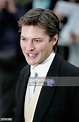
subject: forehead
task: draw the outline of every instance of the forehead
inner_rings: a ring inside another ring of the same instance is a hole
[[[46,36],[47,34],[45,32],[45,30],[40,27],[31,25],[30,26],[28,25],[24,26],[22,26],[21,31],[21,35],[26,37],[27,36],[39,36],[37,35],[41,36],[45,36],[44,35]]]

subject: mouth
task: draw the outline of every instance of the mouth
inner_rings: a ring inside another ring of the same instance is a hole
[[[37,57],[38,53],[32,54],[34,53],[27,53],[27,56],[32,59]]]

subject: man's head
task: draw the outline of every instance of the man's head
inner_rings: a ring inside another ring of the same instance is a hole
[[[21,32],[21,47],[23,52],[26,59],[29,64],[34,65],[34,61],[33,58],[36,60],[39,60],[37,64],[42,62],[43,61],[49,56],[53,49],[55,52],[56,48],[58,39],[59,29],[59,21],[57,17],[52,11],[47,9],[47,10],[42,9],[38,8],[35,9],[32,9],[28,11],[25,15],[22,16],[18,22]],[[30,42],[29,46],[28,47],[26,46],[25,48],[25,45],[29,45],[25,43],[27,43]],[[35,42],[35,41],[40,43],[37,45]],[[30,63],[28,59],[30,58]],[[34,39],[34,44],[33,42]],[[26,55],[27,52],[27,57]],[[31,62],[32,60],[33,62]]]

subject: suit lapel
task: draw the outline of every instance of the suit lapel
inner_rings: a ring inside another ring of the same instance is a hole
[[[26,66],[25,69],[23,69],[20,81],[19,92],[19,96],[20,94],[19,98],[18,102],[19,100],[18,105],[19,108],[18,109],[19,111],[17,112],[19,119],[18,117],[19,121],[19,122],[23,121],[24,117],[24,106],[25,96],[27,85],[28,80],[30,73],[29,72],[29,68],[30,70],[29,66]]]
[[[48,108],[52,98],[54,94],[55,88],[55,86],[51,87],[47,86],[43,86],[41,90],[39,98],[37,104],[34,116],[33,122],[41,122]],[[62,59],[58,54],[56,54],[54,59],[51,65],[46,78],[49,77],[50,77],[54,78],[55,81],[55,78],[57,76],[58,76],[59,69]]]
[[[22,92],[24,96],[25,94],[27,85],[29,76],[30,74],[30,70],[29,72],[30,67],[28,65],[22,73],[23,76],[20,77],[23,78],[19,81],[21,81],[21,88],[20,86],[21,90],[20,88],[21,94]],[[24,82],[24,83],[23,84],[23,82]]]

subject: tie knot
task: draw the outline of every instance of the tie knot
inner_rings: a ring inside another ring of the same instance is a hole
[[[34,69],[32,67],[31,72],[31,77],[37,77],[38,75]]]

